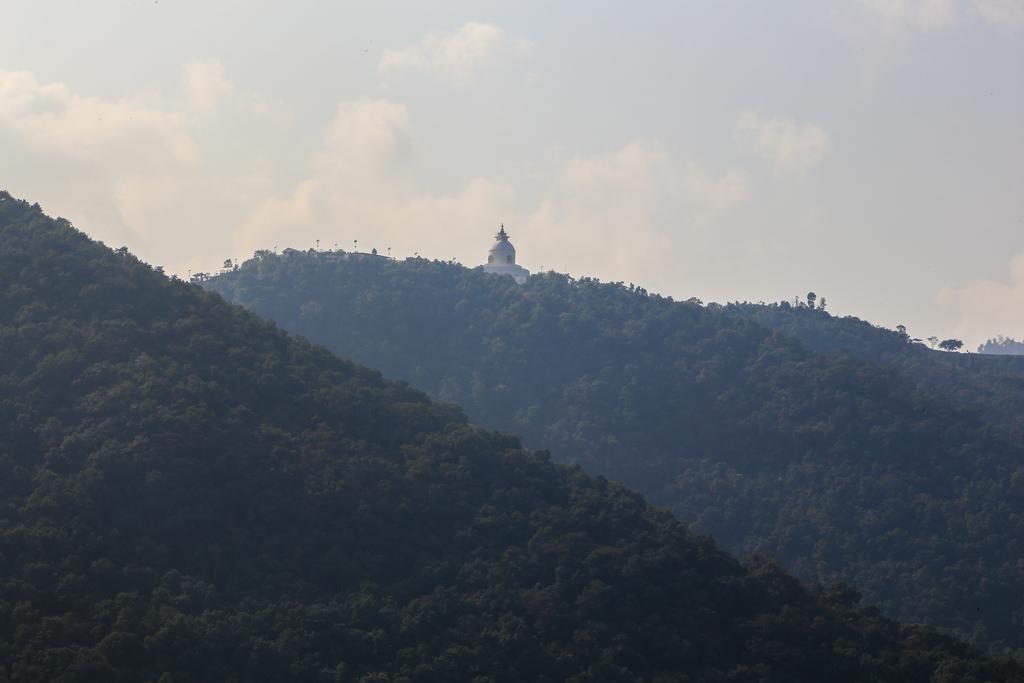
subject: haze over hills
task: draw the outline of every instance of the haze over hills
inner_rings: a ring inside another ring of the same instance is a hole
[[[0,192],[0,615],[0,681],[267,680],[335,681],[666,680],[1024,681],[1022,666],[919,627],[902,626],[854,603],[849,589],[812,590],[764,562],[746,568],[624,488],[521,449],[514,438],[470,427],[457,409],[285,334],[214,295],[161,275],[123,250],[113,252],[27,204]]]
[[[875,0],[744,2],[267,2],[6,0],[0,20],[0,683],[384,682],[751,683],[801,682],[1024,683],[1024,0]]]
[[[741,556],[763,551],[803,578],[853,583],[891,616],[948,627],[996,648],[1024,648],[1024,447],[1020,438],[1021,377],[1013,361],[943,357],[858,321],[835,319],[823,312],[752,306],[709,307],[652,296],[642,289],[551,274],[532,277],[524,285],[449,263],[309,253],[278,256],[264,252],[238,269],[212,279],[207,286],[290,330],[461,406],[476,423],[521,434],[528,446],[550,448],[556,458],[631,485]]]
[[[987,341],[978,347],[978,353],[997,355],[1003,355],[1024,356],[1024,342],[1020,342],[1015,339],[1002,336],[998,336]]]
[[[888,330],[851,316],[835,317],[809,307],[784,304],[763,305],[743,303],[727,305],[721,309],[723,313],[746,318],[795,338],[813,351],[827,354],[844,353],[897,370],[908,384],[927,390],[938,390],[949,398],[983,411],[993,428],[1005,430],[1010,439],[1024,440],[1024,358],[1013,354],[1013,340],[991,341],[978,350],[980,354],[935,352],[920,342],[913,343],[904,332]],[[992,349],[1007,349],[1001,353]]]

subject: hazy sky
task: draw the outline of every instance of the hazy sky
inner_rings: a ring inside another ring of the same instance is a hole
[[[996,333],[1024,337],[1024,0],[849,0],[845,2],[520,2],[370,3],[147,0],[4,0],[0,28],[0,186],[70,220],[88,234],[183,275],[273,247],[360,247],[481,264],[499,221],[505,222],[524,266],[636,283],[663,294],[712,300],[777,300],[814,290],[839,314],[853,314],[890,327],[903,322],[914,336],[961,336],[971,347]]]

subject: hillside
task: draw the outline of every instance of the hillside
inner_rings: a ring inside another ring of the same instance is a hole
[[[742,317],[797,339],[811,350],[826,354],[845,353],[898,371],[905,382],[916,387],[939,391],[949,398],[982,411],[994,427],[1005,430],[1008,438],[1024,440],[1024,357],[1010,355],[951,353],[931,350],[922,343],[912,343],[906,335],[874,326],[853,316],[835,317],[823,311],[783,304],[764,305],[744,303],[728,305],[720,309],[724,314]],[[991,342],[985,348],[1000,348]]]
[[[766,553],[805,579],[852,582],[890,615],[953,629],[997,648],[1024,648],[1024,489],[1024,447],[1015,426],[934,385],[908,380],[903,371],[865,353],[822,353],[745,315],[653,296],[641,289],[550,274],[533,278],[524,286],[452,264],[324,254],[262,255],[237,270],[213,279],[208,286],[308,339],[462,406],[475,423],[521,434],[528,446],[550,448],[556,458],[632,486],[739,555]]]
[[[762,561],[746,568],[627,490],[521,449],[512,437],[469,427],[460,411],[297,339],[195,287],[165,278],[127,253],[112,251],[0,192],[0,602],[0,681],[450,681],[816,680],[863,681],[1024,681],[1024,668],[921,628],[901,626],[863,608],[847,589],[811,590]]]

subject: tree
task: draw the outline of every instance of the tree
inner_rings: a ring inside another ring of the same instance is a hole
[[[1016,556],[993,550],[986,539],[1024,537],[1024,525],[1006,521],[1021,509],[1008,501],[1006,512],[938,544],[932,519],[955,527],[963,517],[963,497],[950,477],[960,477],[989,500],[1014,500],[1007,480],[992,473],[1020,460],[1020,447],[994,432],[1017,424],[992,404],[1021,406],[1014,416],[1024,415],[1024,397],[1001,388],[949,354],[929,354],[886,329],[852,318],[821,314],[821,294],[810,311],[803,293],[799,309],[752,305],[675,305],[666,298],[642,295],[623,284],[545,274],[522,288],[443,261],[388,262],[374,259],[323,259],[299,255],[215,278],[211,288],[341,355],[379,368],[387,375],[414,378],[417,385],[463,406],[478,424],[520,432],[526,443],[551,448],[554,456],[642,489],[666,503],[682,519],[699,519],[700,528],[744,555],[756,546],[785,556],[792,566],[824,580],[852,580],[867,598],[909,619],[943,624],[972,634],[983,621],[991,639],[1024,647],[1019,625],[994,608],[989,595],[1024,595],[1024,576],[1016,572]],[[970,585],[999,585],[983,595],[968,587],[965,594],[917,575],[927,554],[928,572],[938,578],[971,556]],[[788,473],[811,450],[830,453],[813,479]],[[833,495],[845,495],[857,510],[885,510],[885,521],[859,526],[860,513],[827,502]],[[841,436],[806,427],[829,422],[838,409],[849,417]],[[891,532],[900,539],[862,565],[857,558]],[[827,520],[804,528],[799,509],[828,507]],[[991,429],[959,414],[991,410]],[[819,538],[831,546],[827,557],[808,558]],[[881,469],[892,475],[885,493],[873,486]],[[854,484],[837,487],[827,483],[837,476]],[[795,533],[809,541],[797,549],[791,544]],[[961,608],[968,597],[981,612]],[[930,492],[927,498],[914,498],[922,487]],[[686,429],[658,427],[686,422]],[[974,452],[967,462],[955,453]],[[735,399],[717,401],[723,391]],[[672,485],[685,476],[687,487]],[[875,439],[882,432],[899,437]]]
[[[905,340],[909,339],[909,335],[908,335],[906,326],[901,324],[896,326],[896,332]]]
[[[125,259],[0,194],[0,340],[0,501],[0,611],[0,680],[302,680],[750,680],[753,672],[769,672],[775,680],[887,681],[958,680],[1024,681],[1024,668],[931,632],[897,624],[856,606],[854,593],[805,586],[763,559],[744,566],[622,486],[553,464],[545,453],[520,449],[518,439],[471,426],[462,411],[284,333],[218,298],[157,275],[134,257]],[[653,360],[658,373],[694,367],[685,354],[697,339],[685,329],[650,324],[723,315],[654,299],[658,316],[611,328],[680,339],[676,364]],[[642,304],[635,294],[589,285],[586,320],[608,319],[596,305]],[[487,294],[482,272],[416,263],[484,286],[457,288],[438,278],[440,289],[460,297]],[[783,340],[755,326],[741,325],[756,361]],[[658,382],[651,400],[627,406],[640,413],[688,393]],[[552,346],[568,359],[590,350],[564,341],[590,337],[590,327]],[[709,325],[716,355],[744,339]],[[410,297],[428,322],[449,307]],[[431,344],[437,328],[411,327],[420,345]],[[566,319],[503,307],[564,328]],[[686,406],[697,405],[722,390],[718,381]],[[374,259],[356,259],[356,267],[393,267]],[[515,295],[517,285],[499,281],[494,292]],[[670,438],[685,438],[689,430],[671,423]],[[787,395],[770,385],[751,397]],[[264,268],[244,268],[229,275],[240,280]],[[792,346],[800,370],[815,371]],[[465,367],[465,348],[455,346],[453,356]],[[614,429],[634,421],[607,416]],[[536,284],[562,288],[552,275]],[[965,430],[956,429],[956,448],[963,448]],[[956,487],[957,513],[964,509],[961,487]],[[603,390],[588,379],[582,394]],[[487,307],[504,299],[484,295]]]
[[[815,292],[812,291],[807,293],[807,304],[810,309],[814,309],[815,307],[817,296]]]
[[[939,341],[938,337],[933,335],[928,337],[927,340],[932,348],[934,349],[938,343]]]
[[[984,354],[1011,355],[1024,355],[1024,342],[1001,335],[987,341],[978,347],[977,352]]]
[[[947,339],[939,342],[939,348],[948,351],[957,351],[963,347],[963,341],[956,339]]]

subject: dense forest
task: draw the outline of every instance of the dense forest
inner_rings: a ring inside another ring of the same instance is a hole
[[[313,341],[462,406],[474,423],[521,434],[529,447],[551,449],[554,457],[632,486],[742,557],[763,553],[806,580],[850,582],[893,617],[950,628],[995,648],[1024,648],[1024,435],[1013,409],[1024,397],[1019,370],[1005,359],[980,359],[931,351],[894,332],[881,331],[854,319],[834,318],[823,311],[777,306],[708,306],[656,296],[634,286],[548,274],[532,277],[525,285],[454,264],[415,259],[399,262],[364,255],[293,252],[282,257],[263,252],[239,268],[212,279],[207,286]],[[997,361],[980,370],[978,360]]]
[[[849,587],[807,587],[763,559],[742,565],[624,487],[551,462],[546,453],[524,451],[514,437],[470,427],[460,411],[301,340],[197,287],[164,276],[123,250],[112,251],[27,204],[0,194],[0,681],[613,681],[1024,681],[1024,667],[924,628],[901,625],[858,603]]]
[[[808,305],[734,303],[718,309],[726,314],[743,317],[796,338],[811,350],[825,354],[846,353],[899,372],[904,381],[918,388],[937,391],[960,404],[982,410],[994,427],[1004,430],[1012,438],[1024,441],[1024,357],[1012,357],[1013,340],[1002,338],[991,340],[978,349],[980,354],[938,353],[925,346],[939,341],[934,336],[928,340],[911,339],[905,329],[887,330],[852,316],[836,317]]]

